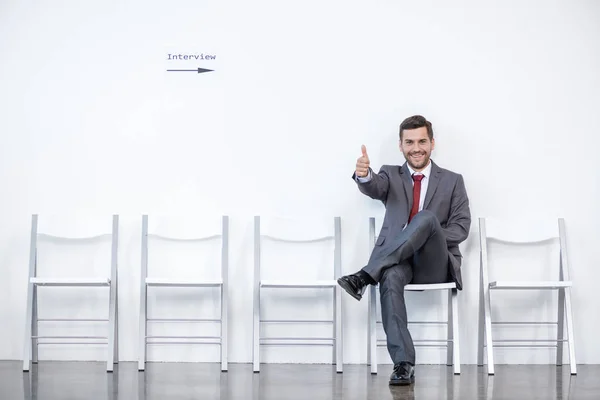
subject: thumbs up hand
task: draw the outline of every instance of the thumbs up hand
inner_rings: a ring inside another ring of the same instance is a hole
[[[361,147],[362,155],[358,158],[356,164],[356,175],[359,177],[365,177],[368,175],[369,171],[370,163],[366,148],[363,144]]]

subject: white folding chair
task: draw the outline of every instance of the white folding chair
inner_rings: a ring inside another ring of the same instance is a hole
[[[336,365],[336,372],[343,372],[343,360],[342,353],[343,349],[341,295],[341,290],[336,281],[341,275],[341,217],[333,217],[332,229],[328,229],[328,233],[322,235],[316,234],[312,237],[292,238],[293,234],[273,234],[261,231],[261,216],[255,216],[254,221],[254,291],[253,314],[253,372],[260,372],[260,347],[267,345],[321,345],[325,342],[333,347],[333,359]],[[305,282],[289,280],[262,280],[261,275],[261,244],[263,239],[291,243],[311,243],[327,241],[334,241],[334,258],[332,279]],[[323,288],[331,289],[333,296],[333,320],[297,320],[289,319],[279,320],[275,319],[265,320],[261,319],[261,292],[265,289],[314,289]],[[280,323],[318,323],[333,324],[333,335],[329,337],[270,337],[261,335],[261,324],[277,324]]]
[[[153,229],[149,228],[149,215],[142,215],[142,245],[139,332],[139,349],[138,370],[143,371],[145,367],[147,346],[151,344],[208,344],[220,346],[221,371],[228,371],[228,324],[228,272],[229,216],[221,216],[221,230],[219,234],[196,235],[196,228],[189,223],[185,226],[169,230],[168,234],[159,234],[160,227]],[[217,239],[221,241],[221,253],[220,280],[178,278],[170,279],[148,276],[149,252],[149,238],[160,240],[187,242],[202,242]],[[220,314],[218,319],[198,318],[149,318],[147,310],[148,306],[148,287],[191,288],[219,288],[220,294]],[[220,336],[191,336],[147,335],[148,322],[177,322],[200,323],[218,323],[220,327]],[[175,341],[171,339],[181,339],[181,341]],[[156,339],[170,339],[165,341]]]
[[[89,232],[66,236],[38,231],[38,214],[33,214],[31,224],[29,266],[24,353],[23,360],[23,371],[29,371],[32,362],[38,363],[38,345],[45,344],[107,344],[107,372],[113,372],[113,363],[118,363],[118,304],[117,261],[119,216],[114,214],[112,218],[112,231],[107,219],[107,233]],[[44,239],[54,241],[64,242],[69,241],[92,242],[111,237],[111,256],[110,271],[103,277],[85,277],[85,273],[72,277],[60,277],[38,276],[38,240]],[[38,311],[38,287],[59,288],[72,287],[105,287],[109,289],[108,319],[54,318],[39,318]],[[39,322],[108,322],[107,336],[42,336],[38,335],[39,327]],[[77,340],[74,342],[56,342],[54,339],[65,340]],[[45,343],[44,339],[53,339],[53,340]]]
[[[405,286],[405,291],[421,291],[444,290],[448,290],[447,320],[443,321],[408,321],[409,324],[418,325],[447,325],[447,337],[441,340],[429,339],[413,340],[415,347],[437,347],[446,348],[447,352],[447,366],[453,366],[453,374],[460,374],[460,359],[457,290],[455,282],[446,282],[448,283],[428,284],[409,284]],[[377,374],[377,348],[386,346],[386,340],[378,340],[377,335],[377,325],[382,323],[377,317],[379,298],[378,293],[379,285],[370,285],[368,293],[368,316],[369,322],[367,358],[372,374]],[[377,238],[375,224],[375,218],[370,217],[369,224],[370,248],[374,248]]]
[[[508,347],[519,348],[524,347],[557,348],[556,362],[559,366],[563,364],[564,342],[568,343],[571,374],[576,374],[576,362],[575,358],[573,324],[571,304],[571,291],[572,283],[569,278],[565,225],[564,219],[540,221],[533,223],[522,229],[512,224],[479,217],[480,273],[479,318],[478,329],[478,366],[484,366],[484,348],[487,348],[487,363],[489,376],[494,374],[494,347]],[[533,244],[547,242],[558,239],[560,249],[558,279],[554,280],[507,280],[489,281],[488,256],[488,241],[492,240],[512,244]],[[493,321],[491,310],[491,290],[558,290],[558,322],[529,322],[525,321],[511,322]],[[553,325],[557,324],[557,340],[526,339],[493,340],[492,325]],[[518,343],[556,342],[556,345],[532,344],[520,344]],[[567,339],[563,337],[565,319],[566,321]]]

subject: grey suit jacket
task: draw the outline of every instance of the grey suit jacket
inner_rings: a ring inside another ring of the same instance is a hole
[[[448,248],[448,259],[450,273],[459,290],[463,290],[461,273],[462,255],[458,245],[468,237],[471,223],[471,216],[468,198],[462,175],[442,168],[432,162],[431,173],[423,208],[432,212],[437,216],[445,235]],[[360,191],[371,198],[382,201],[386,208],[385,216],[380,233],[381,239],[398,237],[403,227],[408,221],[413,201],[413,185],[411,176],[406,163],[401,166],[393,165],[383,165],[377,175],[371,170],[372,179],[368,182],[362,183],[356,180],[356,173],[352,177],[356,182]],[[382,247],[375,246],[374,253]],[[377,254],[372,254],[375,259]]]

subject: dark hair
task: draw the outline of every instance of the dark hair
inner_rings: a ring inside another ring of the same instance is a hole
[[[420,115],[415,115],[405,119],[400,125],[399,135],[402,140],[403,131],[407,129],[415,129],[423,127],[427,128],[428,135],[430,140],[433,140],[433,131],[432,124],[424,117]]]

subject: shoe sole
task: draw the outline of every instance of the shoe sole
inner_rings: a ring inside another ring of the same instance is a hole
[[[345,281],[340,278],[340,279],[336,280],[340,287],[341,287],[350,295],[357,300],[360,301],[362,297],[361,295],[355,293],[349,285]]]
[[[414,384],[415,380],[414,376],[410,378],[410,381],[403,381],[397,380],[399,381],[394,381],[390,380],[389,385],[394,386],[407,386],[411,384]]]

